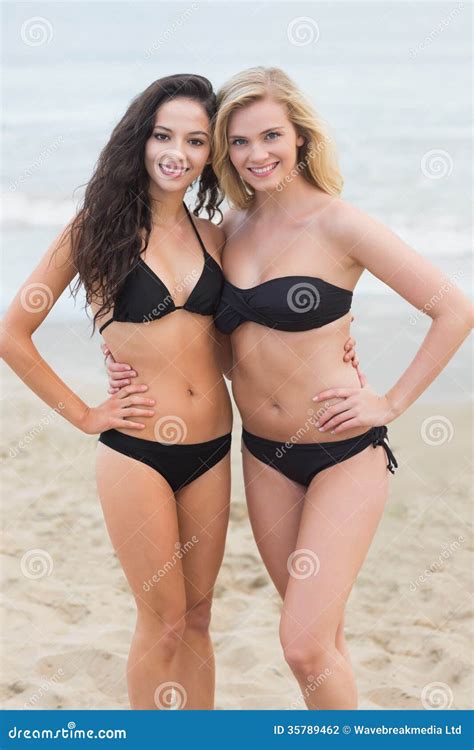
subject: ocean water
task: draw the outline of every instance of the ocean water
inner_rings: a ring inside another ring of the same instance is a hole
[[[469,292],[471,248],[470,46],[471,6],[467,3],[395,2],[55,2],[5,3],[3,7],[3,133],[2,176],[3,276],[1,308],[6,306],[53,239],[73,213],[98,156],[111,131],[133,97],[158,77],[175,72],[195,72],[208,76],[217,87],[237,70],[254,65],[276,65],[285,69],[303,89],[329,125],[337,144],[345,185],[343,197],[384,222]],[[408,304],[367,271],[356,289],[360,299],[378,298],[388,311],[402,310],[406,321]],[[67,289],[49,315],[54,322],[84,316],[80,296],[75,307]]]

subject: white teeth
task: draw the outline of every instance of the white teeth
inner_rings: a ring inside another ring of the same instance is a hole
[[[187,168],[180,168],[172,166],[165,164],[160,164],[161,169],[166,172],[170,174],[178,174],[183,173],[188,170],[185,169]]]
[[[273,164],[262,168],[248,168],[254,173],[262,175],[262,174],[266,174],[272,171],[277,166],[277,162]]]

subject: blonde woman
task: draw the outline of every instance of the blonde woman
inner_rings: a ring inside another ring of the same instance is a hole
[[[406,411],[436,378],[468,335],[473,325],[473,304],[454,286],[429,313],[432,325],[412,363],[385,394],[378,394],[339,361],[338,352],[349,331],[351,299],[358,281],[366,268],[419,310],[423,309],[445,282],[444,274],[383,225],[340,198],[343,182],[337,164],[334,147],[325,126],[289,77],[277,68],[252,68],[237,75],[220,90],[214,140],[214,168],[232,209],[225,218],[226,244],[222,262],[226,281],[216,319],[217,328],[231,336],[234,359],[231,388],[243,420],[243,465],[249,512],[255,537],[266,567],[283,600],[280,635],[285,657],[300,685],[309,709],[356,709],[357,688],[344,634],[344,608],[384,510],[390,474],[398,464],[387,442],[387,425]]]
[[[280,634],[285,657],[298,680],[308,708],[349,709],[357,707],[357,689],[344,634],[344,609],[352,587],[369,548],[387,498],[389,473],[398,465],[387,441],[387,425],[420,395],[449,361],[472,327],[472,307],[457,288],[432,313],[433,325],[413,363],[386,395],[376,394],[356,367],[348,369],[339,352],[349,334],[352,294],[361,275],[366,268],[420,309],[444,281],[442,274],[389,230],[340,198],[342,183],[332,142],[323,124],[290,79],[279,69],[253,68],[237,75],[220,91],[214,137],[214,168],[232,208],[223,219],[226,242],[222,258],[226,281],[214,322],[221,333],[230,335],[234,360],[228,372],[243,424],[243,466],[250,520],[262,558],[283,602]],[[310,563],[311,576],[301,571],[298,562]],[[121,382],[111,378],[111,389]]]

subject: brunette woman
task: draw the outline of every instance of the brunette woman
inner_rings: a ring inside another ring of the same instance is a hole
[[[85,193],[83,206],[52,244],[11,303],[3,321],[2,356],[23,381],[52,408],[62,402],[61,414],[73,425],[87,434],[99,434],[96,468],[98,489],[109,534],[136,601],[136,625],[127,665],[130,706],[137,709],[175,708],[210,709],[214,704],[214,661],[209,629],[213,588],[222,559],[229,514],[231,404],[223,376],[213,319],[223,283],[220,259],[223,232],[211,221],[193,217],[183,201],[189,186],[197,184],[196,216],[204,207],[212,220],[221,198],[210,160],[215,97],[208,79],[195,75],[174,75],[156,81],[133,100],[104,148]],[[60,295],[77,275],[93,313],[93,333],[98,322],[104,339],[116,358],[132,361],[140,374],[138,380],[98,406],[89,406],[60,379],[36,350],[32,337]],[[50,303],[39,312],[24,302],[36,289],[47,290]]]

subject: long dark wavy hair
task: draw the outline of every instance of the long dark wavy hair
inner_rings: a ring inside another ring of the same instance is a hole
[[[70,226],[73,261],[80,276],[71,292],[74,298],[82,284],[86,290],[86,308],[98,294],[102,304],[93,318],[92,336],[95,330],[96,321],[110,310],[127,274],[139,259],[140,254],[148,246],[152,225],[152,218],[148,192],[149,177],[145,165],[145,144],[152,133],[157,109],[164,103],[175,98],[189,98],[202,104],[213,127],[216,111],[216,97],[209,79],[193,74],[177,74],[157,79],[133,100],[122,118],[115,127],[108,142],[101,152],[91,179],[87,184],[82,204]],[[196,204],[192,212],[197,216],[204,207],[210,220],[217,213],[223,218],[219,206],[224,198],[211,165],[207,164],[199,179]]]

